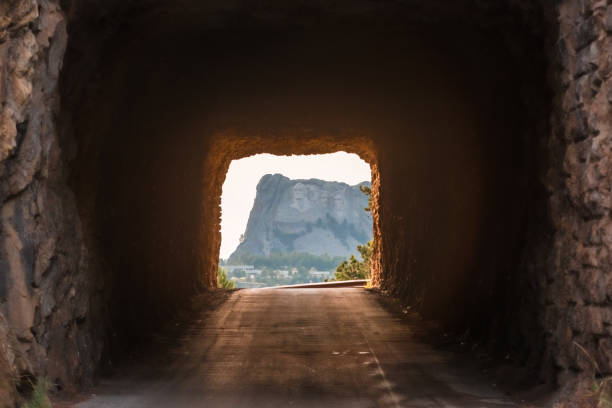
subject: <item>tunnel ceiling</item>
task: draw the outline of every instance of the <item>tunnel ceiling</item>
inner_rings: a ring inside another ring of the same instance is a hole
[[[222,100],[240,86],[255,88],[263,95],[276,74],[279,88],[283,86],[298,87],[300,82],[308,86],[320,81],[319,92],[325,85],[339,90],[345,81],[347,90],[357,82],[364,90],[381,64],[394,75],[387,82],[408,80],[412,72],[401,73],[411,59],[428,58],[437,55],[440,63],[451,66],[455,55],[465,58],[478,58],[483,48],[483,38],[490,36],[489,46],[494,55],[493,45],[517,60],[537,56],[539,65],[545,57],[537,53],[541,48],[549,17],[546,3],[523,1],[375,1],[265,2],[135,1],[110,1],[76,0],[65,4],[70,11],[69,41],[64,70],[64,107],[77,110],[83,105],[108,71],[131,70],[133,78],[128,80],[127,86],[137,86],[149,73],[146,66],[166,70],[165,75],[176,83],[175,91],[169,90],[168,99],[180,98],[180,93],[207,92],[209,105],[216,98],[227,104],[241,102]],[[361,96],[389,93],[392,87],[379,91],[375,83]],[[484,62],[483,70],[496,68],[488,62],[500,59],[498,55]],[[341,69],[358,71],[353,77],[344,78]],[[260,75],[264,78],[258,84],[248,83],[249,74],[253,79]],[[230,79],[237,83],[229,93],[224,90]],[[401,59],[401,67],[393,67],[393,59]],[[131,67],[117,68],[129,59]],[[197,70],[207,73],[196,81]],[[517,69],[528,70],[532,68],[516,64]],[[329,67],[326,85],[323,70]],[[266,58],[271,69],[265,73]],[[135,88],[132,98],[139,94]],[[309,89],[300,89],[305,95]]]
[[[550,3],[544,1],[512,0],[499,1],[487,0],[460,0],[451,2],[444,0],[358,0],[354,1],[344,0],[331,1],[325,0],[303,2],[267,1],[263,2],[247,1],[213,1],[201,2],[194,0],[165,1],[161,0],[102,1],[96,0],[66,0],[71,6],[73,17],[97,19],[101,23],[120,19],[122,24],[129,24],[138,21],[144,24],[154,24],[159,32],[179,31],[192,25],[196,27],[239,27],[260,26],[265,27],[314,26],[326,23],[357,23],[389,28],[395,28],[423,22],[452,21],[477,24],[481,26],[497,26],[501,22],[520,24],[531,31],[541,30],[541,23],[543,9],[551,7]],[[158,21],[166,21],[162,26],[158,25]]]
[[[507,40],[520,42],[515,36],[526,34],[543,38],[552,18],[552,2],[545,0],[539,1],[517,0],[496,1],[492,0],[464,0],[456,1],[434,0],[426,1],[416,0],[398,1],[390,0],[328,1],[324,0],[304,2],[270,1],[264,2],[180,0],[176,1],[136,1],[66,0],[66,8],[71,10],[71,33],[89,32],[88,39],[98,36],[105,37],[118,30],[129,29],[131,34],[150,38],[181,35],[189,32],[212,29],[267,30],[291,30],[329,27],[337,31],[373,29],[389,32],[406,31],[418,31],[417,26],[436,25],[434,29],[441,30],[449,29],[456,30],[469,26],[495,30],[499,32],[510,31]]]

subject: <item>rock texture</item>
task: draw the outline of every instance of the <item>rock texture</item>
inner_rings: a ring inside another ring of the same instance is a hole
[[[368,198],[360,191],[359,186],[370,186],[369,181],[353,186],[337,182],[328,182],[316,179],[304,180],[292,180],[279,174],[262,176],[257,186],[256,197],[249,218],[244,239],[229,259],[245,254],[262,255],[266,256],[274,252],[286,253],[295,252],[348,257],[356,252],[356,246],[372,240],[372,218],[364,209],[368,204]]]
[[[29,382],[40,375],[49,378],[58,388],[73,389],[75,384],[87,384],[98,361],[101,349],[92,338],[99,335],[89,317],[90,301],[96,296],[92,286],[96,281],[87,265],[88,250],[84,246],[74,197],[67,185],[67,176],[62,147],[59,141],[56,122],[59,106],[59,80],[67,39],[65,15],[56,1],[12,0],[0,3],[0,196],[0,406],[12,406],[15,385],[27,389]]]
[[[579,385],[579,394],[588,394],[589,376],[612,376],[612,205],[612,3],[603,1],[564,1],[558,9],[559,39],[556,45],[557,64],[552,67],[557,83],[553,127],[548,147],[553,165],[545,178],[550,197],[550,212],[554,230],[552,249],[546,260],[546,270],[541,272],[538,283],[543,286],[545,293],[540,302],[543,322],[549,342],[546,358],[560,370],[559,382],[563,384],[573,381],[576,371],[588,379]]]

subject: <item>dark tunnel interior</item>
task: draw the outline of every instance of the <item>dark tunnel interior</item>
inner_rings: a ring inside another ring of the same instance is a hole
[[[221,187],[229,161],[255,153],[304,154],[344,150],[358,153],[377,168],[375,236],[378,251],[374,280],[380,286],[452,332],[461,333],[496,350],[509,351],[519,364],[540,364],[544,336],[536,318],[540,305],[537,277],[532,275],[550,233],[542,176],[547,167],[545,147],[550,114],[546,56],[547,23],[545,10],[517,2],[487,2],[468,9],[435,1],[314,3],[257,7],[185,0],[177,2],[102,2],[78,8],[69,25],[69,40],[61,82],[62,101],[60,127],[65,151],[71,152],[71,181],[90,243],[101,263],[96,281],[101,300],[97,312],[113,357],[141,342],[190,297],[215,284],[219,244],[219,208]]]

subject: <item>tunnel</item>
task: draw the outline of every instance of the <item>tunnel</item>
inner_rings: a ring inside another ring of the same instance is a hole
[[[234,24],[232,14],[216,26],[182,22],[205,12],[194,5],[169,9],[176,26],[162,27],[154,16],[134,17],[108,41],[100,60],[100,72],[88,101],[71,102],[70,93],[63,98],[63,108],[73,124],[75,143],[81,146],[73,165],[80,208],[91,208],[91,220],[102,255],[108,264],[111,325],[122,339],[148,333],[163,314],[201,288],[213,285],[218,255],[220,190],[229,161],[256,153],[307,154],[343,150],[360,154],[376,168],[376,237],[378,252],[376,279],[382,287],[420,307],[426,315],[484,339],[506,338],[522,359],[529,359],[532,346],[521,339],[521,313],[530,318],[537,306],[522,302],[521,311],[512,306],[513,298],[525,296],[519,284],[521,251],[528,245],[528,228],[545,228],[541,202],[545,193],[538,179],[543,154],[539,151],[548,115],[545,69],[535,33],[521,32],[522,55],[514,53],[499,30],[457,21],[412,22],[410,9],[404,17],[382,15],[371,22],[352,21],[361,15],[309,15],[317,10],[298,10],[295,17],[277,17],[273,24],[254,15]],[[81,69],[69,43],[62,82],[66,93],[80,75],[71,71]]]
[[[602,25],[612,6],[576,6],[574,2],[472,1],[201,2],[195,1],[13,1],[16,16],[33,2],[37,15],[10,36],[48,33],[44,58],[33,62],[31,107],[16,123],[15,144],[2,166],[4,254],[9,252],[13,228],[23,244],[23,260],[0,262],[13,280],[0,289],[9,335],[25,351],[20,371],[45,374],[66,391],[86,388],[104,367],[119,361],[146,340],[192,298],[214,288],[219,257],[221,189],[230,161],[256,154],[314,154],[344,151],[357,154],[372,167],[374,238],[373,285],[442,328],[530,370],[532,385],[545,383],[572,390],[582,379],[610,375],[611,285],[606,267],[608,191],[585,186],[596,149],[610,138],[608,123],[598,101],[609,78],[597,41],[608,41]],[[32,301],[26,306],[10,297],[20,274]],[[27,340],[18,333],[24,308],[32,313]],[[562,41],[571,22],[581,22],[571,37],[571,53]],[[19,171],[34,166],[30,180],[21,184]],[[607,170],[593,164],[601,173],[593,176],[603,185]],[[35,132],[51,132],[51,148]],[[26,208],[42,194],[45,198],[35,211]]]

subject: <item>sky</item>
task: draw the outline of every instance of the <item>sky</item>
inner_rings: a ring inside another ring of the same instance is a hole
[[[370,166],[357,155],[344,152],[337,152],[331,154],[311,155],[276,156],[269,154],[260,154],[237,160],[233,160],[229,167],[223,187],[221,204],[222,210],[221,230],[222,240],[220,255],[221,259],[227,259],[239,244],[240,235],[245,232],[249,215],[255,199],[257,184],[264,175],[279,173],[291,179],[306,179],[315,178],[330,181],[339,181],[352,185],[371,180]]]

